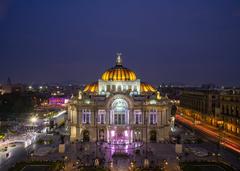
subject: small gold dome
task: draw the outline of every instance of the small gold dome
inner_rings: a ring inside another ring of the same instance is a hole
[[[141,93],[146,93],[153,92],[153,93],[157,91],[152,85],[142,82],[141,81],[140,89]]]
[[[122,60],[120,55],[122,54],[117,54],[118,56],[117,55],[116,66],[112,68],[111,68],[104,72],[102,76],[102,80],[107,81],[135,81],[137,78],[135,72],[134,72],[131,70],[122,66]]]
[[[89,84],[86,85],[83,91],[83,92],[94,93],[98,92],[98,83],[96,82]]]

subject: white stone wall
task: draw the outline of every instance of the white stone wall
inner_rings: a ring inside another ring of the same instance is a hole
[[[169,122],[171,114],[170,106],[166,103],[167,104],[160,104],[151,105],[152,107],[148,106],[150,105],[140,107],[139,106],[135,108],[134,106],[134,102],[129,102],[131,107],[128,108],[129,114],[129,124],[130,128],[132,127],[133,131],[137,129],[141,131],[141,140],[146,141],[146,134],[145,119],[144,117],[146,113],[148,127],[147,129],[148,135],[147,139],[149,142],[150,136],[149,132],[152,130],[156,130],[157,132],[157,141],[159,141],[168,138],[169,136],[170,129]],[[90,141],[95,141],[96,139],[96,125],[94,124],[95,120],[94,120],[96,116],[97,119],[98,114],[98,110],[104,110],[106,111],[105,116],[105,125],[99,124],[98,125],[98,129],[103,128],[105,136],[105,140],[107,140],[107,130],[109,123],[114,125],[114,122],[109,122],[111,110],[111,102],[113,101],[106,101],[106,104],[110,104],[100,108],[97,107],[93,109],[93,106],[89,105],[82,107],[80,105],[78,109],[76,109],[77,105],[75,106],[76,105],[69,106],[69,114],[68,118],[70,119],[70,125],[71,123],[70,130],[71,128],[70,134],[71,140],[82,139],[82,134],[81,132],[86,129],[90,132]],[[91,123],[89,124],[83,124],[82,121],[82,110],[85,109],[91,109]],[[156,112],[157,110],[157,124],[155,125],[150,125],[149,122],[149,118],[150,110],[154,108]],[[142,123],[138,123],[138,125],[135,125],[135,119],[134,110],[141,110]],[[96,112],[94,116],[94,111]]]
[[[110,89],[112,89],[112,86],[115,85],[116,89],[117,92],[119,86],[120,86],[122,91],[124,90],[124,87],[126,87],[126,91],[127,91],[129,86],[131,86],[132,91],[133,91],[135,86],[137,89],[138,94],[140,94],[140,79],[138,79],[134,81],[104,81],[100,79],[99,78],[98,85],[98,91],[100,95],[102,91],[107,92],[107,85],[110,85]]]

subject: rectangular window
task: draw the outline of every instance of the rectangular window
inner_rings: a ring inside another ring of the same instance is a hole
[[[105,119],[106,111],[104,110],[98,110],[98,115],[97,122],[100,124],[104,124],[105,123]]]
[[[112,91],[116,91],[116,86],[114,85],[112,85]]]
[[[126,91],[126,85],[123,85],[123,91]]]
[[[142,114],[141,110],[134,110],[134,117],[135,119],[134,120],[135,124],[141,124],[142,122]]]
[[[150,109],[149,117],[150,115],[149,119],[149,123],[153,125],[156,124],[157,124],[157,110],[156,109],[152,109],[151,111]]]
[[[134,86],[134,91],[137,91],[137,86]]]
[[[89,124],[90,124],[91,120],[91,111],[87,109],[83,109],[85,110],[82,110],[82,123]]]
[[[107,90],[109,93],[110,89],[110,85],[107,85]]]

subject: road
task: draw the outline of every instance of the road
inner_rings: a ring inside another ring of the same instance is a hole
[[[176,116],[176,120],[193,128],[205,134],[206,134],[211,137],[217,141],[219,140],[219,130],[217,128],[211,127],[208,125],[203,123],[199,124],[194,124],[191,120],[177,114]],[[223,136],[221,138],[221,145],[234,151],[238,153],[240,153],[240,139],[238,139],[234,136],[232,136],[228,134],[229,135]]]
[[[181,160],[184,161],[200,160],[217,161],[221,161],[225,163],[227,163],[233,167],[237,170],[240,170],[240,153],[230,150],[227,148],[223,146],[222,145],[220,149],[219,146],[216,142],[216,138],[214,138],[203,132],[202,132],[195,130],[193,135],[192,131],[193,131],[191,127],[185,124],[178,122],[177,123],[176,131],[174,133],[175,136],[180,136],[181,138],[181,142],[184,142],[195,137],[201,138],[202,142],[200,143],[189,143],[189,141],[185,142],[188,142],[183,144],[183,148],[186,153],[183,153],[182,156]],[[206,151],[210,154],[209,155],[204,157],[200,157],[187,149],[191,149],[190,148],[198,149],[198,151]]]

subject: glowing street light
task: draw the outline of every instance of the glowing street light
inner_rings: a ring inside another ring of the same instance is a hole
[[[36,123],[37,121],[37,117],[34,116],[30,118],[31,123]]]

